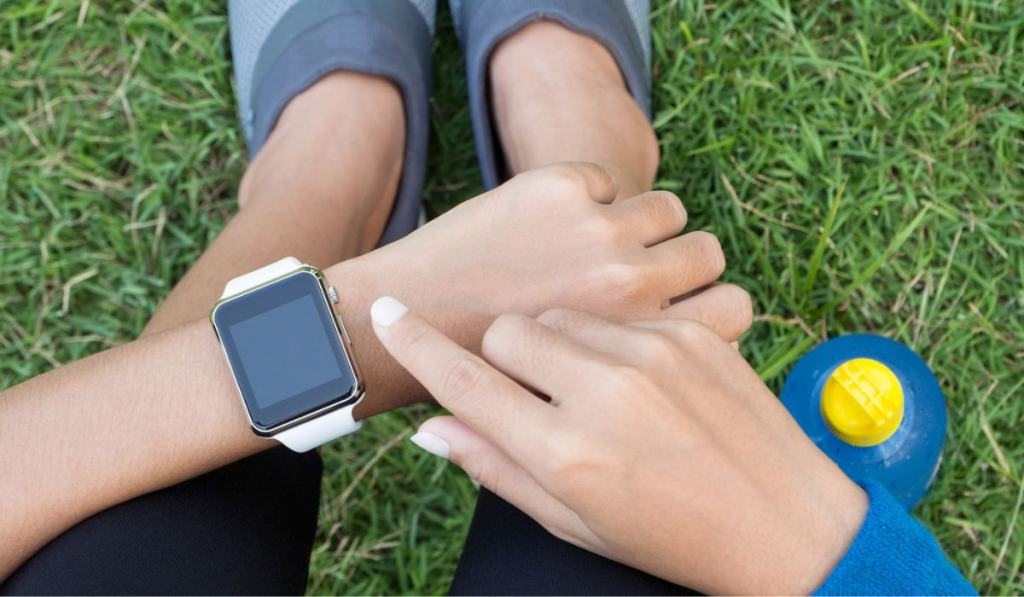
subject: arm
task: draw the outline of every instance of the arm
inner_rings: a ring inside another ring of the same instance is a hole
[[[277,444],[257,437],[250,430],[238,393],[209,320],[203,319],[91,356],[30,380],[0,394],[0,454],[4,454],[0,477],[0,536],[5,537],[0,552],[0,578],[6,577],[25,559],[57,534],[96,512],[139,495],[172,485]],[[363,367],[373,390],[359,406],[360,419],[394,408],[403,396],[400,389],[388,383],[387,360],[373,358],[357,348],[356,357]],[[348,303],[342,316],[354,330],[365,329],[366,310]],[[360,284],[358,275],[345,271],[346,283]],[[329,270],[328,277],[336,284],[343,268]]]
[[[864,522],[846,554],[816,593],[820,595],[884,594],[893,595],[975,595],[976,591],[946,556],[930,532],[919,523],[878,483],[866,483],[864,488],[868,495],[870,503]]]
[[[245,415],[217,342],[207,322],[199,321],[83,359],[28,381],[0,394],[0,454],[4,454],[0,488],[0,534],[5,538],[0,554],[0,579],[11,573],[22,561],[63,530],[107,506],[174,483],[242,457],[270,444],[249,433]]]
[[[240,398],[209,320],[202,319],[99,353],[24,382],[0,394],[0,454],[4,454],[0,485],[0,534],[4,539],[0,554],[0,578],[6,577],[25,559],[58,534],[96,512],[139,495],[167,487],[277,444],[252,434]],[[411,378],[396,375],[397,368],[373,337],[368,318],[369,306],[354,289],[338,309],[353,338],[355,356],[371,389],[355,413],[360,420],[416,400],[422,393]],[[338,288],[366,289],[381,284],[357,263],[345,263],[326,270],[327,280]]]
[[[560,166],[521,176],[494,191],[455,208],[403,240],[325,271],[328,280],[341,294],[340,314],[348,327],[368,391],[356,412],[358,419],[427,397],[419,383],[395,363],[373,334],[368,315],[370,302],[385,291],[412,297],[418,309],[468,349],[478,350],[483,329],[503,309],[533,314],[553,305],[575,306],[621,317],[686,317],[704,320],[728,339],[736,339],[751,320],[749,300],[741,289],[726,285],[713,286],[665,309],[668,299],[704,287],[716,279],[725,263],[715,238],[701,232],[676,237],[686,220],[677,198],[665,193],[650,193],[611,205],[615,185],[596,166]],[[213,331],[205,319],[159,333],[63,367],[0,393],[0,494],[1,578],[54,536],[93,513],[133,497],[185,480],[274,444],[253,436]]]

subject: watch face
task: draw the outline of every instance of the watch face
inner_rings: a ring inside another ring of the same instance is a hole
[[[312,272],[300,271],[276,282],[220,304],[215,308],[212,318],[254,426],[258,430],[265,431],[327,406],[355,400],[358,396],[357,379],[320,282]]]

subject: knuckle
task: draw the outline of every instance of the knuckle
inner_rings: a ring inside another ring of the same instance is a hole
[[[586,183],[585,176],[580,170],[580,166],[570,163],[558,163],[546,167],[546,184],[553,193],[560,196],[574,196],[586,190]]]
[[[602,385],[606,387],[611,394],[618,395],[631,395],[644,392],[648,383],[645,375],[637,368],[631,365],[625,364],[612,365],[604,379],[602,379]]]
[[[719,239],[714,234],[704,231],[698,231],[691,234],[697,235],[694,238],[700,262],[704,264],[709,274],[717,278],[724,272],[726,265],[725,257]]]
[[[552,326],[557,326],[562,323],[574,321],[578,316],[576,311],[564,308],[552,308],[543,312],[536,320],[542,324]]]
[[[643,292],[643,276],[639,268],[628,264],[618,263],[607,266],[602,273],[602,284],[605,295],[614,303],[630,303],[639,298]]]
[[[489,459],[481,457],[470,456],[457,463],[471,479],[495,493],[502,493],[502,472],[500,467],[493,464]]]
[[[549,466],[550,481],[556,493],[570,500],[577,496],[581,496],[591,493],[595,487],[599,485],[601,465],[600,458],[595,450],[581,437],[575,434],[568,434],[562,436],[552,450]]]
[[[736,315],[739,322],[739,332],[741,333],[750,328],[753,322],[753,305],[752,298],[748,291],[738,286],[729,285],[736,297],[737,310]]]
[[[505,314],[496,318],[484,335],[481,346],[482,354],[492,362],[506,365],[533,368],[545,352],[545,337],[539,333],[539,326],[532,318],[518,314]]]
[[[668,191],[653,191],[648,200],[642,202],[645,219],[652,224],[662,224],[669,222],[680,229],[686,224],[687,213],[680,199],[674,194]]]
[[[523,315],[511,313],[498,315],[486,330],[484,336],[484,343],[493,347],[499,347],[526,335],[528,328],[528,318]]]
[[[643,339],[639,345],[639,358],[641,362],[652,364],[661,364],[673,362],[679,350],[675,342],[667,336],[658,332],[651,331],[644,334]]]
[[[612,244],[623,236],[622,227],[613,219],[603,214],[595,214],[593,217],[589,218],[585,225],[586,234],[590,241],[599,244]]]
[[[677,340],[684,345],[689,347],[700,346],[707,341],[709,333],[715,335],[706,326],[694,320],[684,319],[675,321],[674,330],[674,334]]]
[[[447,366],[442,375],[440,385],[442,395],[450,401],[461,401],[480,388],[485,372],[482,364],[473,357],[460,357]]]
[[[405,329],[400,333],[395,335],[393,342],[395,345],[395,351],[400,354],[416,354],[420,352],[419,347],[427,336],[429,329],[423,326],[416,326],[411,329]]]
[[[548,461],[549,469],[553,479],[558,482],[564,482],[579,465],[582,460],[586,458],[587,450],[581,437],[575,432],[570,431],[559,435],[548,448],[550,457]]]
[[[504,187],[517,187],[522,186],[529,187],[538,182],[543,180],[543,175],[542,171],[534,170],[527,170],[513,175],[506,183],[497,187],[498,190]],[[494,188],[490,191],[480,196],[487,196],[494,192]],[[518,193],[511,193],[515,195]]]

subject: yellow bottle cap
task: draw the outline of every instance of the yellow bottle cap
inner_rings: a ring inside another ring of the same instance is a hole
[[[845,362],[835,369],[826,382],[821,394],[821,413],[828,427],[837,437],[854,446],[867,447],[880,444],[893,435],[898,428],[904,416],[904,396],[902,387],[896,375],[884,364],[869,358],[856,358]]]

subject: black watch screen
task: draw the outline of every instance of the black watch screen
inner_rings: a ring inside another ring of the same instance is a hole
[[[274,428],[331,405],[339,405],[357,398],[356,376],[322,285],[316,275],[307,271],[299,271],[278,281],[218,304],[211,315],[254,427],[258,431],[271,432]]]

